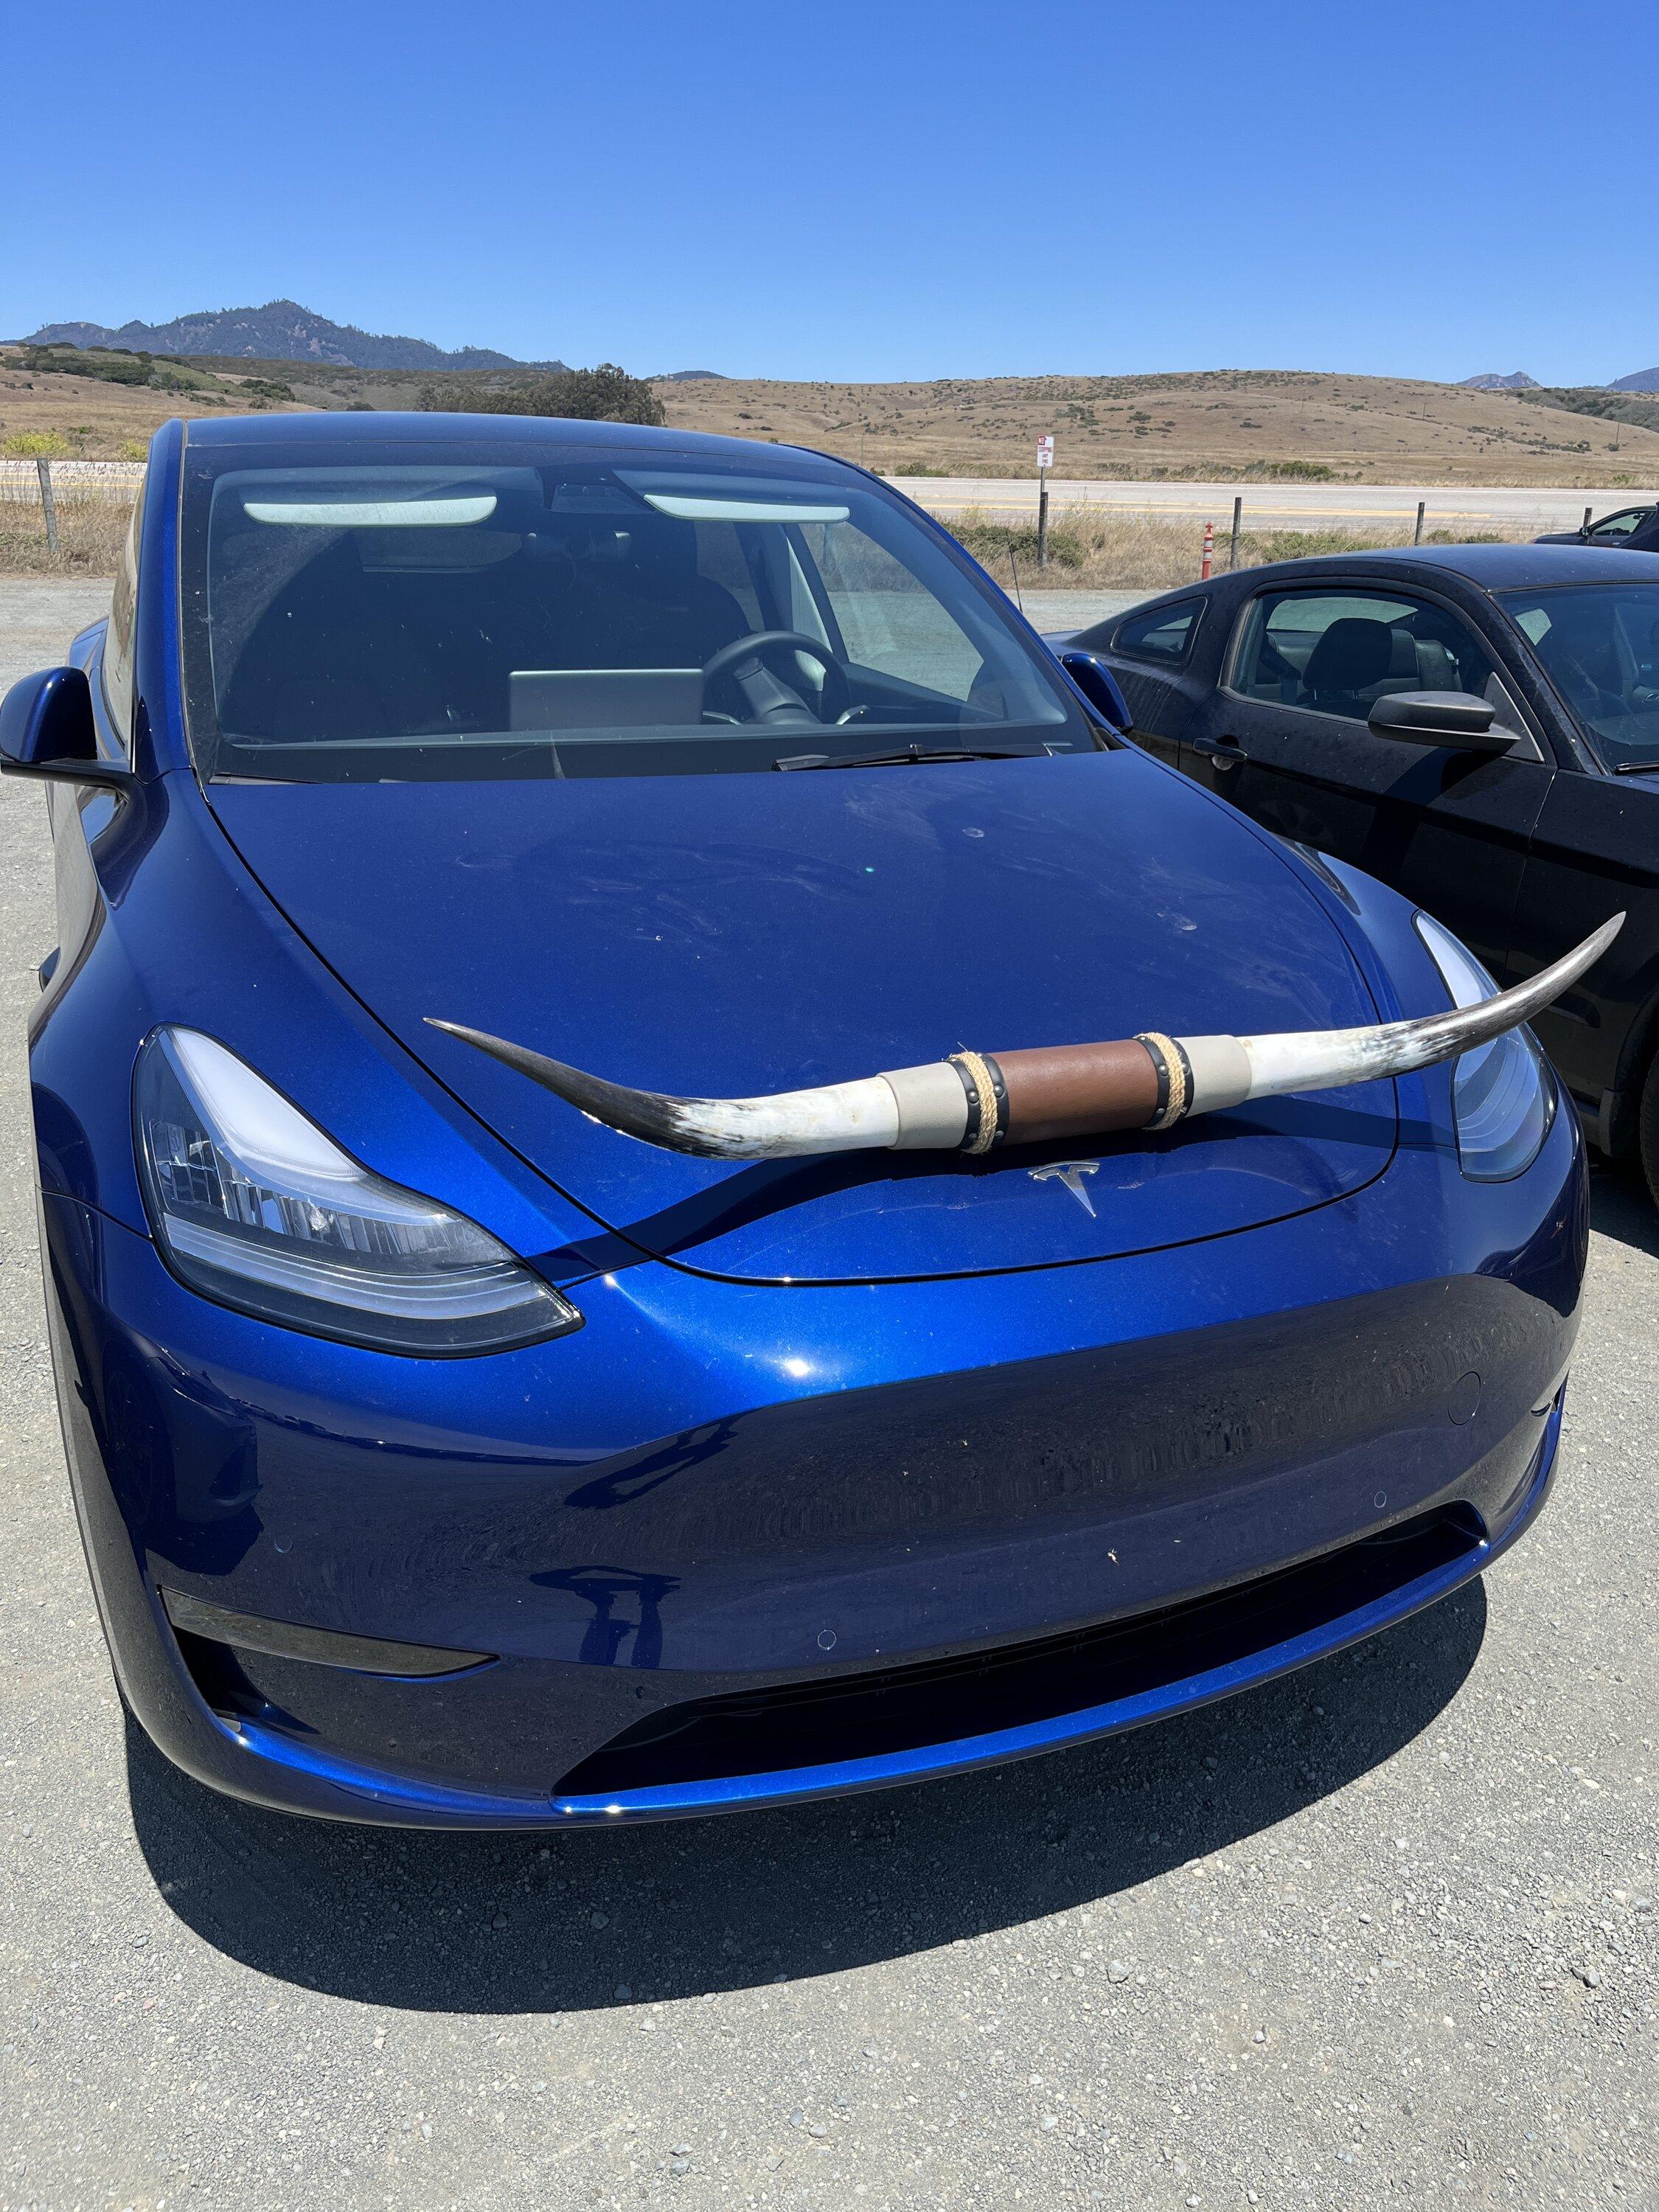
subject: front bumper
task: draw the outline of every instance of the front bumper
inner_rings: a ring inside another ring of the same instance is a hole
[[[274,1807],[353,1820],[475,1827],[648,1817],[768,1803],[957,1771],[1109,1733],[1261,1681],[1399,1620],[1480,1571],[1537,1511],[1549,1482],[1587,1236],[1581,1138],[1564,1114],[1534,1168],[1510,1185],[1470,1187],[1435,1146],[1407,1147],[1369,1192],[1249,1234],[1095,1265],[873,1289],[738,1286],[649,1261],[576,1290],[588,1326],[574,1337],[483,1360],[404,1361],[299,1336],[213,1307],[177,1285],[148,1241],[65,1198],[42,1202],[48,1301],[76,1502],[112,1654],[128,1702],[163,1752],[207,1784]],[[490,1656],[438,1679],[376,1675],[175,1634],[161,1592],[311,1629]]]

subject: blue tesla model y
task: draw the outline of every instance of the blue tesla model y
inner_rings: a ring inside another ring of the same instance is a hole
[[[1063,666],[940,527],[866,473],[811,453],[657,430],[499,418],[337,415],[169,424],[157,434],[109,618],[6,699],[3,764],[46,784],[60,925],[30,1030],[44,1259],[58,1393],[84,1543],[122,1692],[155,1743],[202,1783],[295,1813],[416,1826],[530,1826],[736,1808],[938,1775],[1098,1736],[1260,1681],[1395,1621],[1480,1572],[1533,1518],[1549,1485],[1586,1250],[1586,1190],[1578,1125],[1525,1029],[1475,1032],[1495,987],[1443,928],[1352,868],[1279,841],[1121,738],[1115,684],[1086,654]]]

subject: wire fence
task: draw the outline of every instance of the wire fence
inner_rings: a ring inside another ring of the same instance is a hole
[[[143,462],[52,459],[42,465],[31,459],[0,459],[0,501],[29,507],[40,512],[48,496],[60,508],[81,505],[130,506],[135,500],[145,474]]]

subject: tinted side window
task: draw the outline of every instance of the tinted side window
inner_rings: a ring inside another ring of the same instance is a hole
[[[111,717],[124,743],[131,744],[133,702],[133,659],[138,555],[143,507],[143,490],[141,487],[117,570],[102,656],[102,684]]]
[[[1376,700],[1388,694],[1420,690],[1457,690],[1485,696],[1495,670],[1491,656],[1458,618],[1431,603],[1401,596],[1350,592],[1318,593],[1304,592],[1263,594],[1251,607],[1231,688],[1248,698],[1364,720]]]
[[[1630,536],[1649,519],[1652,509],[1637,508],[1620,512],[1592,525],[1588,535],[1593,541],[1615,543]]]
[[[1195,599],[1132,616],[1119,623],[1112,635],[1111,649],[1133,656],[1172,664],[1183,659],[1191,641],[1204,602]]]

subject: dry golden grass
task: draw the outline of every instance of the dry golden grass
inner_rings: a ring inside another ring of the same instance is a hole
[[[76,458],[143,459],[153,431],[174,416],[206,416],[249,411],[295,411],[289,403],[168,392],[67,374],[23,372],[17,350],[0,348],[0,442],[30,434],[58,434]]]
[[[1659,483],[1659,431],[1528,404],[1516,396],[1419,381],[1349,375],[1225,371],[1117,378],[1054,377],[873,385],[718,380],[657,384],[672,426],[827,449],[889,475],[912,469],[942,476],[1030,476],[1037,434],[1055,434],[1057,477],[1248,480],[1285,470],[1358,482],[1559,484],[1604,489]]]
[[[1051,518],[1049,566],[1036,569],[1035,526],[992,522],[970,511],[948,525],[1006,590],[1017,580],[1024,589],[1160,591],[1198,577],[1202,531],[1197,526],[1085,508],[1057,508]],[[111,576],[130,520],[130,507],[67,499],[58,502],[59,551],[55,557],[47,550],[40,509],[0,501],[0,574]],[[1409,531],[1244,532],[1241,538],[1241,566],[1328,552],[1407,544]],[[1222,532],[1214,549],[1217,569],[1226,566],[1229,540]],[[1447,534],[1436,532],[1427,542],[1449,543]]]
[[[128,530],[131,507],[88,501],[59,501],[58,507],[58,551],[54,556],[48,549],[40,508],[4,500],[0,502],[0,574],[90,577],[112,576]]]
[[[1020,586],[1049,591],[1143,590],[1150,593],[1198,579],[1201,560],[1201,526],[1140,516],[1120,516],[1093,507],[1054,509],[1050,517],[1048,567],[1036,568],[1035,525],[988,522],[975,511],[947,520],[946,526],[1006,590],[1011,588],[1016,568]],[[1333,552],[1405,546],[1413,541],[1409,529],[1368,531],[1242,532],[1239,563],[1242,568]],[[1218,574],[1228,565],[1231,542],[1226,532],[1217,532],[1213,564]],[[1425,543],[1498,542],[1500,532],[1454,540],[1448,532],[1428,532]],[[1517,543],[1531,533],[1509,532]]]

